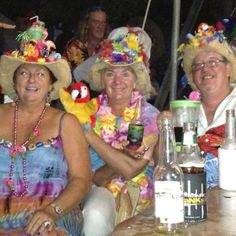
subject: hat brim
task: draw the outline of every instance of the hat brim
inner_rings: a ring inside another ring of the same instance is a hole
[[[218,39],[216,39],[214,40],[208,44],[201,47],[195,47],[191,45],[187,45],[185,49],[184,48],[183,61],[183,68],[188,78],[188,81],[192,88],[196,90],[196,85],[194,84],[193,79],[192,69],[191,67],[195,58],[200,52],[204,52],[208,51],[211,52],[215,52],[221,55],[226,58],[231,65],[231,70],[230,79],[231,83],[236,81],[236,58],[233,52],[227,42],[223,41],[225,42],[220,43]]]
[[[153,92],[153,88],[151,84],[150,77],[147,69],[143,62],[137,62],[130,64],[111,64],[107,62],[101,61],[99,61],[94,64],[91,68],[89,74],[89,82],[92,89],[99,92],[103,90],[102,75],[103,72],[105,68],[114,67],[127,67],[127,66],[131,67],[134,71],[137,79],[136,82],[136,87],[135,87],[139,92],[147,97],[149,97],[152,92]]]
[[[13,77],[16,70],[20,65],[25,64],[33,64],[42,65],[48,68],[53,74],[57,80],[53,84],[53,89],[50,93],[51,100],[55,100],[55,99],[59,98],[59,89],[62,87],[67,87],[71,84],[72,78],[70,68],[66,60],[62,59],[58,59],[57,61],[51,62],[33,62],[25,61],[15,57],[4,55],[2,55],[0,61],[0,84],[2,88],[2,92],[10,97],[14,99],[17,95],[15,90],[14,87]]]

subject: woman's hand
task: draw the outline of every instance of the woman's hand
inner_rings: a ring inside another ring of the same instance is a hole
[[[55,227],[55,223],[56,217],[55,217],[45,209],[41,209],[43,210],[39,210],[32,214],[28,221],[26,228],[26,232],[31,235],[35,235],[37,234],[44,235],[48,235],[52,236],[54,235],[53,230]]]
[[[124,143],[123,141],[123,146],[122,150],[123,152],[124,153],[131,157],[135,159],[142,159],[144,155],[149,148],[150,147],[143,144],[138,148],[139,149],[134,150],[127,148],[128,142],[129,141],[125,141]]]

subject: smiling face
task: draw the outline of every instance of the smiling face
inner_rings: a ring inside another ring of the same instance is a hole
[[[48,69],[44,66],[40,65],[27,64],[23,64],[16,70],[15,77],[14,82],[15,80],[15,87],[18,95],[21,101],[28,102],[38,102],[45,101],[49,91],[52,89],[52,83],[50,77],[50,73]]]
[[[200,52],[194,60],[192,66],[193,80],[196,86],[200,91],[202,95],[206,94],[207,93],[220,93],[224,92],[228,93],[230,89],[230,76],[231,66],[223,56],[215,52]]]
[[[135,87],[136,76],[131,67],[127,66],[123,67],[114,67],[110,67],[105,69],[103,73],[103,77],[102,80],[105,91],[109,99],[114,101],[130,101],[131,95],[132,92]]]

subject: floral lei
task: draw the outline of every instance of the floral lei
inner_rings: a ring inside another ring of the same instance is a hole
[[[137,91],[133,91],[131,96],[131,100],[129,106],[130,107],[126,107],[123,113],[123,116],[118,117],[113,114],[112,115],[112,110],[108,102],[108,98],[106,94],[103,94],[99,95],[100,104],[100,108],[96,114],[96,123],[94,129],[94,130],[98,136],[99,135],[105,142],[110,144],[111,145],[115,148],[120,149],[121,147],[122,142],[126,140],[128,131],[128,126],[131,120],[133,119],[135,111],[136,104],[138,100],[138,99],[141,95]]]
[[[100,104],[100,108],[96,114],[96,123],[94,129],[97,135],[99,135],[104,141],[112,146],[117,149],[121,149],[123,140],[127,140],[128,126],[131,120],[133,119],[137,102],[139,97],[142,96],[138,91],[134,91],[131,96],[131,100],[129,106],[125,108],[124,112],[122,117],[118,117],[112,114],[111,108],[108,102],[108,98],[106,94],[99,95]],[[148,176],[145,176],[145,171],[136,176],[131,180],[135,182],[139,185],[140,191],[140,199],[138,209],[143,209],[143,207],[150,206],[152,199],[153,189],[148,180]],[[107,187],[113,194],[116,198],[121,189],[124,185],[126,181],[123,177],[121,177],[112,180],[110,184],[107,185]]]

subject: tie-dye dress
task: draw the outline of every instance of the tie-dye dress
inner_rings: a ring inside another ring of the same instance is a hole
[[[9,177],[9,170],[11,163],[9,154],[11,143],[0,139],[0,235],[15,235],[20,236],[27,235],[24,231],[28,217],[36,210],[52,202],[66,187],[68,179],[68,166],[64,156],[60,134],[58,137],[46,142],[39,142],[29,147],[26,153],[26,176],[28,185],[27,192],[23,197],[11,195],[9,189],[4,180]],[[79,206],[56,221],[56,224],[57,235],[80,235],[83,218]],[[14,182],[16,194],[24,190],[24,185],[22,171],[22,158],[17,154],[15,159],[14,174],[12,179]]]

